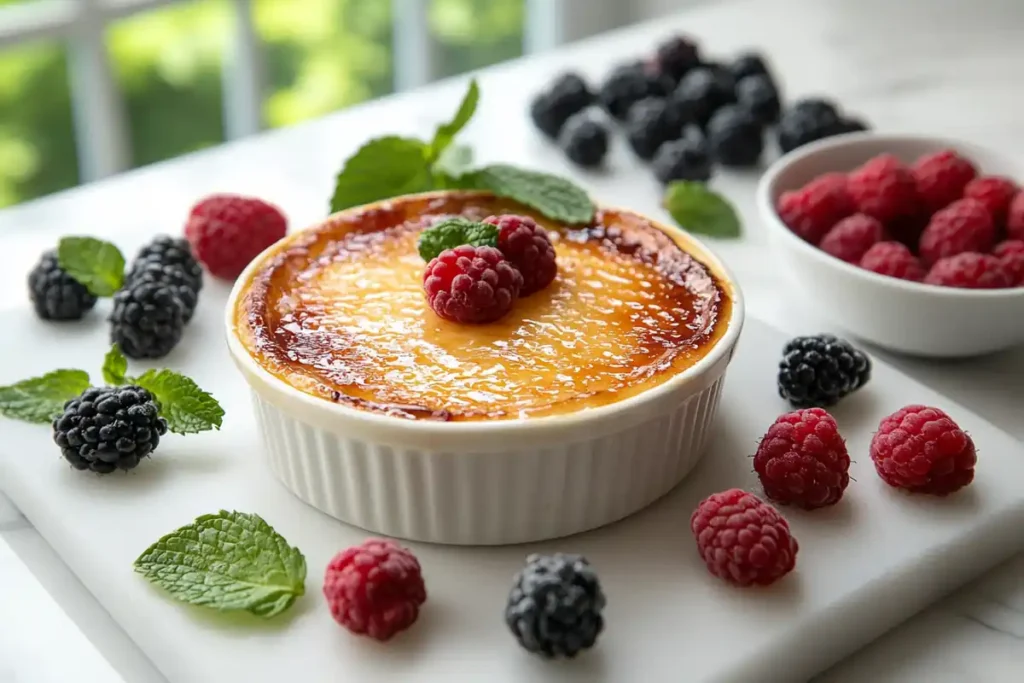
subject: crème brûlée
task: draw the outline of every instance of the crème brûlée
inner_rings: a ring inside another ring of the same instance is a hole
[[[590,225],[572,226],[550,221],[520,204],[485,193],[453,191],[403,197],[337,214],[318,226],[286,238],[251,268],[233,312],[236,335],[260,367],[301,392],[355,408],[405,418],[461,421],[496,420],[561,415],[616,402],[659,385],[692,366],[709,352],[728,326],[733,296],[730,284],[685,249],[686,237],[631,212],[601,208]],[[423,290],[424,261],[417,252],[418,234],[442,217],[461,216],[477,220],[500,214],[529,215],[547,230],[557,253],[558,276],[547,288],[518,300],[508,314],[493,323],[471,325],[441,320],[428,305]]]

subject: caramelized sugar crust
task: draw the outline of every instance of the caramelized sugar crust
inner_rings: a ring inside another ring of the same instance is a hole
[[[239,336],[259,365],[295,388],[318,397],[408,419],[483,420],[562,414],[618,401],[663,382],[703,358],[724,331],[732,302],[716,276],[649,221],[632,213],[609,210],[599,212],[593,225],[583,228],[555,224],[513,202],[475,193],[449,193],[438,196],[405,198],[330,219],[327,223],[289,239],[254,275],[234,314]],[[460,215],[477,219],[500,213],[530,214],[548,230],[557,251],[559,275],[551,287],[520,300],[505,318],[487,325],[461,325],[439,319],[425,302],[421,280],[425,264],[415,251],[418,232],[441,216]]]

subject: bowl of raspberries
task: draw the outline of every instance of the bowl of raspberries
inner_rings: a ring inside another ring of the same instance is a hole
[[[977,356],[1024,344],[1024,165],[1004,154],[971,143],[922,136],[881,134],[865,132],[822,140],[782,157],[763,175],[757,192],[758,209],[783,268],[811,305],[855,336],[889,350],[916,356],[944,358]]]

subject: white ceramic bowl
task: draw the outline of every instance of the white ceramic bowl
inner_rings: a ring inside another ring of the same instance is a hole
[[[908,163],[925,154],[952,147],[971,159],[982,173],[1004,175],[1024,181],[1024,165],[996,151],[965,142],[929,137],[902,135],[885,135],[867,132],[839,136],[813,143],[781,158],[762,176],[757,193],[758,210],[780,262],[780,267],[814,303],[817,310],[856,337],[893,351],[923,357],[968,357],[994,352],[1024,343],[1024,288],[993,290],[972,290],[932,286],[879,275],[836,259],[794,235],[781,220],[774,208],[781,193],[798,188],[825,172],[848,172],[880,153],[889,153]]]
[[[264,370],[249,353],[236,332],[234,310],[253,273],[295,237],[294,233],[255,259],[238,279],[228,302],[226,316],[228,347],[250,389],[272,471],[299,498],[333,517],[377,534],[420,541],[467,545],[491,545],[530,542],[569,535],[608,524],[642,509],[675,487],[691,470],[703,452],[719,401],[725,372],[741,330],[744,312],[742,296],[726,268],[703,246],[680,231],[660,226],[715,272],[724,283],[733,302],[726,330],[706,356],[686,371],[645,392],[616,403],[559,416],[480,422],[445,422],[406,420],[363,411],[305,394]]]

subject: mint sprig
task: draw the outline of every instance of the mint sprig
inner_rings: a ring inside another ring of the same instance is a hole
[[[717,238],[738,238],[742,231],[740,219],[732,204],[726,199],[699,182],[687,181],[676,181],[669,184],[664,195],[663,205],[679,226],[692,233]]]
[[[149,391],[154,397],[158,405],[160,415],[166,419],[169,431],[180,434],[191,434],[220,428],[223,420],[224,410],[212,395],[200,388],[192,379],[170,370],[149,370],[137,378],[125,378],[125,383],[135,384]]]
[[[200,516],[192,523],[165,535],[143,552],[134,563],[134,569],[152,583],[164,589],[176,600],[221,611],[246,611],[264,618],[274,617],[287,609],[305,592],[306,564],[304,556],[258,515],[238,512],[221,511],[216,514]]]
[[[464,245],[497,247],[499,232],[498,227],[488,223],[478,222],[456,217],[442,220],[420,233],[418,240],[418,251],[422,259],[428,262],[445,250]]]
[[[124,281],[125,259],[117,247],[111,243],[90,237],[71,236],[62,238],[58,244],[57,255],[59,267],[84,286],[93,295],[99,297],[109,297],[122,287]]]
[[[90,385],[89,374],[81,370],[69,369],[59,369],[42,376],[21,381],[12,385],[0,387],[0,415],[11,418],[33,423],[45,424],[61,413],[66,402],[84,392]]]
[[[330,207],[333,212],[399,195],[426,191],[435,188],[428,159],[429,150],[427,145],[419,140],[394,136],[372,139],[363,145],[345,164],[337,179]]]
[[[535,209],[549,218],[573,224],[587,223],[593,220],[595,207],[585,191],[566,179],[548,174],[518,168],[503,164],[497,164],[484,167],[473,173],[471,183],[474,188],[489,190],[499,196],[509,198]]]
[[[147,371],[137,377],[127,376],[127,360],[116,344],[105,355],[102,370],[104,381],[112,386],[135,385],[147,389],[153,396],[159,408],[159,414],[167,420],[169,430],[179,434],[189,434],[221,428],[225,411],[213,396],[199,387],[193,380],[179,373],[167,369]],[[61,412],[66,401],[78,396],[90,387],[89,375],[83,370],[58,370],[42,376],[0,388],[0,415],[29,422],[46,423]]]
[[[428,157],[431,162],[436,161],[452,142],[457,134],[469,123],[476,111],[479,100],[479,86],[474,78],[470,83],[468,88],[453,119],[449,122],[439,126],[430,145],[430,151]]]
[[[564,178],[501,164],[472,169],[472,150],[468,146],[455,144],[455,137],[470,121],[477,110],[480,94],[476,81],[472,79],[456,113],[450,121],[439,126],[430,142],[404,137],[389,136],[371,140],[349,157],[337,177],[334,194],[330,204],[332,212],[400,195],[440,189],[486,189],[499,196],[513,199],[552,219],[577,224],[591,222],[595,209],[585,190]]]

